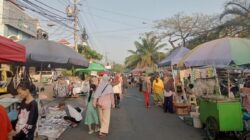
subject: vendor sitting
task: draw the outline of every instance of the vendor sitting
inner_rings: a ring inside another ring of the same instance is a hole
[[[74,127],[78,126],[78,125],[81,121],[82,120],[82,116],[81,114],[82,110],[78,107],[75,108],[68,104],[66,106],[64,102],[61,103],[60,102],[58,108],[59,106],[60,110],[65,110],[65,111],[67,115],[68,116],[64,116],[64,120],[68,121],[70,122],[72,127]]]

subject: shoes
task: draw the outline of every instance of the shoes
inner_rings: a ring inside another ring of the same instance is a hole
[[[95,132],[99,132],[101,130],[99,128],[95,128]]]
[[[104,137],[108,135],[104,133],[103,133],[100,132],[99,135],[99,137]]]
[[[94,130],[91,130],[87,133],[89,134],[93,134],[94,132]]]
[[[70,125],[72,126],[70,127],[74,128],[78,126],[78,125],[74,123]]]

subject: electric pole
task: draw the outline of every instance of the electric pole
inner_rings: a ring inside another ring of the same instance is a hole
[[[77,24],[78,20],[77,22],[78,18],[77,17],[78,12],[77,5],[77,0],[74,0],[74,4],[73,2],[74,6],[74,13],[73,11],[74,15],[74,48],[77,53],[78,51],[78,45],[77,47],[78,43],[78,38],[77,31],[78,33]]]

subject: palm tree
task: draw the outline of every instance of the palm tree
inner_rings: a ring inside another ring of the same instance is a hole
[[[148,33],[144,35],[146,36],[140,38],[140,42],[136,41],[135,42],[134,44],[136,48],[136,51],[130,50],[127,51],[131,53],[131,55],[126,58],[125,63],[127,68],[136,68],[134,67],[140,68],[151,67],[155,67],[155,64],[161,60],[165,57],[165,54],[163,52],[159,52],[159,50],[165,46],[167,44],[160,44],[161,40],[159,39],[151,33]]]

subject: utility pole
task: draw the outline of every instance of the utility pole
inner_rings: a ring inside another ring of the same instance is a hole
[[[77,24],[77,20],[78,20],[77,16],[78,12],[77,5],[77,0],[74,0],[74,4],[73,2],[74,6],[74,10],[73,14],[74,18],[74,48],[77,53],[78,51],[78,45],[77,47],[78,43],[78,38],[77,31],[78,33]]]

